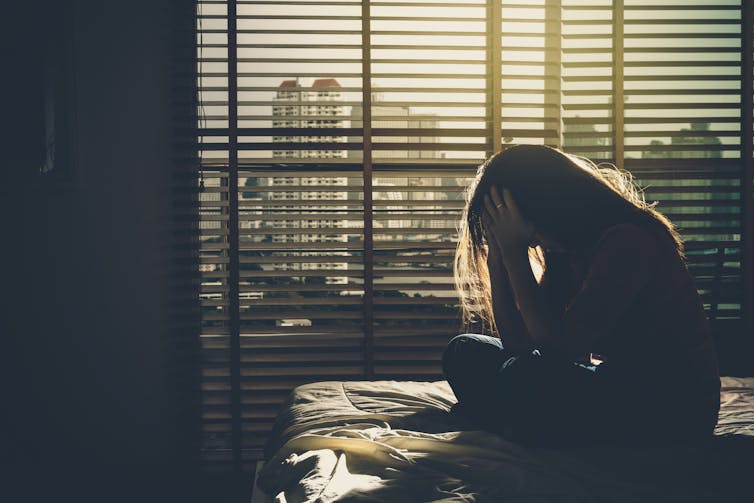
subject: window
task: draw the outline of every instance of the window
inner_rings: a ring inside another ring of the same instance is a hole
[[[463,189],[482,159],[513,142],[548,144],[631,170],[650,199],[679,225],[688,247],[689,265],[713,321],[740,320],[750,299],[751,237],[740,231],[751,224],[751,47],[743,32],[741,1],[542,0],[529,2],[487,1],[238,0],[198,2],[199,147],[205,190],[201,193],[204,455],[209,464],[234,463],[237,468],[258,458],[279,406],[293,386],[317,380],[396,379],[438,379],[440,354],[448,339],[461,330],[452,281],[455,226],[463,204]]]

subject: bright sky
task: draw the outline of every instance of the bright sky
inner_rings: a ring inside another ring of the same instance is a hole
[[[627,156],[641,157],[641,147],[655,140],[670,143],[670,133],[686,128],[694,119],[705,119],[723,143],[735,148],[738,141],[740,50],[740,1],[689,1],[661,2],[666,8],[646,8],[651,2],[634,0],[625,2],[625,104]],[[542,143],[546,118],[588,119],[609,143],[612,107],[611,1],[562,1],[562,52],[555,46],[545,48],[545,17],[559,14],[557,10],[546,10],[543,1],[529,2],[503,2],[501,99],[504,131],[513,130],[514,141]],[[396,113],[389,106],[410,105],[412,114],[437,116],[438,128],[485,128],[485,1],[424,1],[396,7],[395,2],[371,2],[372,85],[383,103],[375,112],[375,119]],[[345,113],[361,102],[361,2],[300,0],[296,1],[254,1],[238,5],[240,127],[270,127],[274,92],[281,81],[294,78],[336,78],[343,88],[342,97]],[[208,127],[223,127],[224,106],[212,104],[226,102],[226,92],[203,92]],[[202,62],[203,73],[226,73],[226,62]],[[201,41],[206,44],[225,44],[225,33],[205,33]],[[202,19],[202,29],[226,29],[226,19]],[[204,16],[225,15],[225,6],[210,4],[201,7]],[[202,57],[225,59],[225,48],[203,48]],[[441,137],[442,142],[480,143],[484,137],[447,137]],[[445,153],[449,158],[480,158],[484,151]],[[201,85],[225,87],[225,78],[206,76]],[[269,157],[272,152],[253,152],[246,156]],[[545,66],[546,56],[557,65]],[[735,149],[723,155],[736,156]]]

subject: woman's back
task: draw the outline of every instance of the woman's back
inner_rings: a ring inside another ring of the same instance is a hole
[[[657,391],[656,400],[665,406],[678,405],[662,398],[671,396],[678,400],[701,400],[708,416],[716,416],[719,405],[719,377],[716,352],[703,306],[688,270],[669,237],[635,224],[625,223],[610,228],[586,256],[571,256],[572,281],[555,289],[562,295],[572,295],[560,312],[564,339],[580,341],[579,357],[591,353],[599,354],[604,360],[598,371],[609,379],[610,385],[627,391],[653,389]],[[567,280],[568,274],[555,274],[561,281]]]
[[[653,361],[683,364],[679,359],[685,353],[690,361],[700,359],[694,355],[707,354],[709,359],[716,361],[708,323],[703,306],[688,270],[669,238],[631,223],[623,223],[608,229],[596,245],[584,254],[550,254],[553,264],[548,264],[542,281],[552,305],[553,316],[567,317],[568,325],[581,325],[582,329],[594,331],[588,352],[600,354],[617,362],[624,358],[643,357]],[[626,288],[628,280],[632,281],[630,290]]]

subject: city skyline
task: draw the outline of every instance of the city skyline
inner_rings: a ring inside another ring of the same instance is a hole
[[[301,301],[326,321],[325,296],[342,290],[359,295],[363,288],[365,226],[362,199],[368,189],[373,201],[372,227],[375,297],[401,290],[401,281],[428,285],[450,300],[453,293],[450,257],[465,184],[487,153],[513,143],[546,143],[599,160],[625,161],[659,209],[678,222],[687,240],[698,246],[689,253],[712,254],[736,248],[738,217],[730,207],[739,191],[733,165],[740,150],[740,12],[734,2],[719,2],[713,10],[693,0],[664,11],[625,1],[620,54],[615,53],[613,6],[610,1],[563,1],[559,9],[544,1],[525,9],[504,3],[498,41],[488,37],[485,2],[467,2],[468,6],[372,5],[371,36],[362,39],[361,5],[326,6],[307,1],[306,10],[269,2],[252,7],[239,4],[237,83],[238,169],[242,295],[280,292],[278,305],[268,298],[253,305],[282,311]],[[228,127],[227,60],[221,3],[201,6],[213,18],[201,22],[208,28],[200,48],[201,127],[218,130]],[[221,147],[199,151],[216,204],[208,201],[204,235],[222,254],[227,180],[222,173],[229,156]],[[364,187],[361,170],[361,106],[368,101],[371,108],[371,187]],[[289,283],[293,270],[265,271],[276,259],[274,252],[296,265],[307,282],[306,297],[291,294],[303,283]],[[383,299],[385,312],[418,306],[401,299]],[[343,323],[353,321],[350,304],[342,302]],[[328,278],[347,278],[347,285],[327,284]],[[337,266],[349,275],[333,276],[327,268]],[[216,277],[222,282],[223,263],[218,258]],[[222,145],[225,136],[200,138]],[[680,161],[693,167],[670,172]],[[713,160],[725,169],[705,168]],[[726,259],[728,268],[739,267],[734,259]],[[315,130],[330,127],[327,136]],[[702,193],[706,184],[716,189]]]

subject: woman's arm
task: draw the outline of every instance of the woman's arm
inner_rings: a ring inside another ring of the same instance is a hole
[[[540,288],[532,270],[529,258],[529,245],[534,229],[530,223],[525,221],[508,191],[504,191],[502,198],[494,187],[484,199],[486,228],[490,230],[491,245],[501,257],[509,282],[515,304],[531,341],[536,347],[549,346],[554,338],[554,326],[544,289]]]
[[[485,198],[485,209],[488,226],[495,229],[492,234],[501,254],[516,304],[529,334],[538,347],[556,352],[567,358],[575,357],[587,351],[598,337],[614,330],[622,315],[626,312],[649,281],[661,258],[659,244],[650,231],[635,224],[625,223],[614,226],[605,232],[593,252],[588,271],[580,289],[567,305],[562,316],[554,316],[548,312],[548,303],[544,290],[537,284],[528,261],[528,241],[533,229],[522,217],[510,194],[506,190],[502,199],[494,189]]]
[[[490,246],[487,261],[490,279],[493,314],[498,332],[505,348],[510,349],[513,353],[520,354],[531,352],[536,346],[527,332],[527,328],[517,308],[513,297],[509,280],[502,258],[497,246]]]
[[[614,331],[621,317],[630,307],[651,278],[654,270],[661,259],[658,244],[647,230],[632,224],[622,224],[613,227],[604,234],[591,259],[588,271],[579,290],[566,306],[562,315],[557,317],[547,311],[547,302],[543,289],[536,284],[528,267],[526,252],[513,246],[503,247],[502,251],[504,262],[521,316],[533,340],[545,351],[553,351],[565,358],[573,359],[589,351],[596,339]]]
[[[499,250],[503,258],[503,262],[513,293],[516,305],[530,338],[537,347],[549,346],[554,340],[554,325],[545,291],[537,283],[531,268],[528,252],[528,246],[507,246]]]

